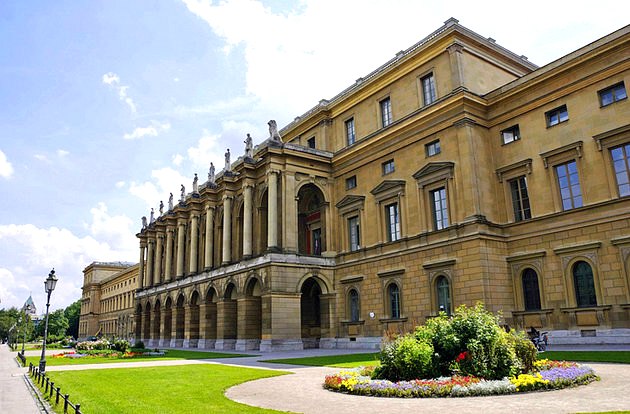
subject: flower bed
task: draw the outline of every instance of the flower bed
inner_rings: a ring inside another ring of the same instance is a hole
[[[73,351],[60,353],[52,355],[52,358],[110,358],[114,359],[123,358],[128,359],[151,356],[164,356],[166,351],[161,351],[157,352],[153,351],[140,352],[134,351],[124,352],[120,352],[108,350],[90,350],[88,351],[83,351],[80,353]]]
[[[411,397],[415,398],[438,397],[455,397],[497,395],[539,390],[557,389],[586,384],[599,379],[593,370],[589,367],[571,362],[542,360],[535,363],[536,371],[529,374],[521,374],[516,377],[505,378],[500,380],[486,380],[469,376],[457,376],[394,382],[387,380],[373,380],[372,375],[374,368],[370,367],[343,371],[333,375],[325,376],[324,388],[333,391],[351,394],[385,397]]]

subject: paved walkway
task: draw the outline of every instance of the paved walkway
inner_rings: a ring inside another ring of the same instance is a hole
[[[48,371],[119,368],[195,364],[221,364],[285,370],[293,374],[248,382],[231,388],[226,393],[228,398],[249,405],[293,412],[320,414],[327,411],[336,413],[395,413],[447,411],[462,413],[521,413],[542,412],[546,414],[608,411],[630,409],[630,397],[627,386],[630,382],[630,365],[594,363],[590,364],[603,379],[587,386],[563,390],[504,396],[438,399],[401,399],[354,396],[327,391],[322,388],[324,376],[340,369],[321,367],[305,367],[268,363],[263,360],[309,356],[354,353],[366,350],[319,350],[264,353],[246,357],[208,360],[143,361],[123,363],[47,367]],[[19,367],[14,359],[15,353],[9,353],[7,346],[3,345],[0,350],[0,414],[25,413],[30,414],[44,412],[31,394],[23,376],[25,369]]]

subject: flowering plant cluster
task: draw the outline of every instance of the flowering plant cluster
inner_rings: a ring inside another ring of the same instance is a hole
[[[412,397],[416,398],[431,397],[456,397],[507,394],[545,389],[558,389],[577,385],[586,384],[599,379],[591,368],[571,362],[548,361],[538,365],[544,368],[539,371],[498,380],[486,380],[471,376],[463,376],[441,377],[433,379],[420,379],[395,382],[381,379],[373,379],[370,375],[371,370],[362,368],[344,371],[325,377],[324,386],[328,390],[352,394],[385,397]]]

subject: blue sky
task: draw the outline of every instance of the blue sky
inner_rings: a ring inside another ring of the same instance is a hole
[[[413,0],[369,1],[365,0],[229,1],[189,0],[28,1],[6,0],[0,2],[0,247],[0,307],[21,306],[31,292],[40,311],[46,302],[42,283],[53,266],[60,280],[52,299],[51,309],[65,307],[81,296],[82,269],[93,261],[137,261],[138,247],[135,236],[145,215],[171,192],[178,196],[180,183],[190,189],[194,172],[205,178],[210,161],[222,167],[225,148],[232,148],[233,160],[242,153],[245,134],[250,132],[256,144],[267,138],[267,120],[276,119],[281,127],[316,104],[320,99],[329,98],[441,26],[451,16],[479,34],[496,39],[497,43],[541,66],[626,25],[630,7],[621,2],[604,0],[597,3],[558,1],[551,7],[544,1],[529,1],[527,10],[516,11],[504,1],[489,1],[482,7],[471,1],[442,3]]]

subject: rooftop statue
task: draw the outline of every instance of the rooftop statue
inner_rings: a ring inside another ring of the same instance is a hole
[[[199,193],[198,182],[198,178],[197,173],[194,174],[193,187],[193,194],[197,194]]]
[[[229,148],[228,148],[225,154],[225,166],[224,171],[228,172],[232,170],[231,169],[230,156],[231,156]]]
[[[185,201],[185,187],[182,183],[181,186],[180,192],[181,190],[180,202],[184,203]]]
[[[268,123],[269,127],[269,131],[270,135],[269,139],[275,142],[282,143],[282,140],[280,135],[278,131],[277,124],[275,120],[270,120]]]
[[[149,223],[151,224],[155,222],[154,211],[154,210],[155,209],[151,208],[150,217],[150,219]]]
[[[160,200],[159,210],[160,216],[163,214],[164,206],[164,204],[162,200]]]
[[[168,207],[169,211],[172,211],[173,209],[173,194],[171,191],[168,202]]]
[[[245,146],[245,157],[250,158],[254,157],[253,156],[253,141],[249,133],[247,133],[247,137],[245,141],[244,140]]]
[[[212,162],[210,164],[208,175],[208,181],[210,184],[214,184],[215,182],[215,168]]]
[[[142,216],[141,221],[142,219],[142,230],[146,229],[147,227],[147,220],[146,216]]]

